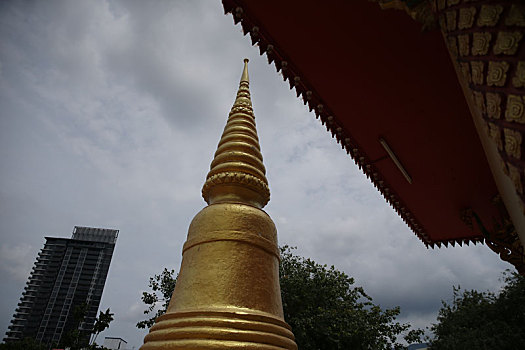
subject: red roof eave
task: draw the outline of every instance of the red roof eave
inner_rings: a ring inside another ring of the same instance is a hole
[[[261,54],[266,53],[269,63],[274,63],[277,70],[316,115],[403,220],[426,246],[484,242],[480,231],[471,229],[461,221],[460,212],[462,208],[474,209],[481,217],[492,218],[495,211],[490,201],[497,192],[451,64],[443,59],[448,57],[439,35],[424,37],[426,47],[418,51],[420,43],[410,43],[411,37],[407,33],[400,44],[374,42],[377,31],[342,32],[349,27],[338,21],[337,14],[348,13],[348,9],[330,9],[332,16],[296,10],[294,14],[297,24],[311,23],[316,19],[315,28],[306,30],[316,44],[327,32],[320,29],[338,22],[342,29],[336,30],[326,29],[337,38],[327,40],[327,45],[349,41],[359,41],[355,47],[372,49],[371,58],[353,59],[364,66],[357,68],[368,72],[361,77],[354,68],[345,70],[341,76],[326,74],[325,70],[333,73],[339,69],[326,69],[327,63],[337,67],[345,58],[330,56],[330,51],[324,51],[325,60],[320,60],[318,55],[309,59],[304,58],[310,48],[303,52],[301,46],[293,42],[294,35],[283,29],[287,24],[286,15],[276,16],[276,9],[286,13],[287,9],[309,8],[313,3],[285,4],[276,1],[246,2],[239,0],[223,0],[224,12],[232,13],[235,23],[241,23],[244,33],[250,35],[253,43],[258,45]],[[357,103],[354,111],[351,99],[356,96],[344,96],[339,93],[352,88],[359,92],[374,93],[369,103],[374,103],[374,98],[385,102],[385,106],[372,105],[370,110],[361,110]],[[378,141],[384,137],[414,177],[414,184],[408,183],[394,162],[387,159],[386,152]],[[441,96],[429,96],[423,85],[420,92],[408,85],[412,82],[419,84],[426,65],[435,64],[436,56],[439,64],[426,74],[424,81],[441,92]],[[336,3],[340,6],[353,6],[354,11],[363,10],[362,15],[375,14],[367,1],[357,1],[352,5]],[[404,24],[392,15],[385,16],[381,14],[384,28],[385,17],[400,33],[404,33],[402,25],[414,27],[413,23]],[[400,68],[396,61],[407,62],[414,56],[412,51],[421,55],[421,60],[428,59],[417,67],[417,59],[406,66]],[[372,121],[353,115],[355,111],[368,112],[377,119]],[[389,80],[400,86],[397,90],[388,90],[380,83]],[[350,87],[347,72],[353,73],[361,85]],[[388,72],[393,68],[401,70],[409,82],[399,81],[398,72]],[[448,134],[442,134],[448,128],[438,125],[440,116],[444,123],[451,123]],[[391,52],[391,57],[379,57],[373,54],[374,50],[380,53]],[[444,80],[443,86],[434,87],[432,79]],[[451,104],[445,109],[439,97]],[[414,144],[422,144],[421,149],[415,149]],[[402,20],[412,21],[408,16]],[[380,74],[374,71],[379,66]],[[407,99],[406,94],[414,94]],[[424,108],[420,115],[418,109]],[[412,101],[407,108],[407,101]],[[427,166],[434,163],[434,168]]]

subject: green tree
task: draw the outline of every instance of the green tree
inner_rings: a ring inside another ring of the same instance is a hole
[[[410,330],[409,324],[401,324],[394,321],[401,311],[397,308],[383,310],[377,305],[373,304],[371,299],[362,288],[353,286],[354,280],[341,271],[318,264],[311,260],[293,254],[289,246],[281,247],[280,282],[285,319],[292,327],[299,349],[303,350],[316,349],[398,349],[405,348],[396,341],[402,335],[408,343],[419,342],[423,330]],[[150,278],[149,283],[150,292],[144,292],[141,299],[149,307],[143,312],[153,316],[136,324],[138,328],[152,327],[155,319],[166,311],[176,282],[175,271],[166,269],[162,273]]]
[[[332,266],[321,265],[310,259],[294,255],[288,245],[281,248],[280,278],[281,292],[285,319],[292,327],[298,347],[303,350],[316,349],[393,349],[401,349],[405,347],[397,342],[399,336],[404,336],[406,341],[410,343],[419,341],[422,330],[410,330],[410,324],[402,324],[394,321],[400,312],[399,307],[383,310],[377,305],[373,304],[371,299],[362,288],[353,286],[355,280],[342,272],[337,270]]]
[[[100,311],[99,316],[95,318],[94,326],[91,332],[87,331],[82,331],[78,328],[84,320],[87,314],[88,306],[86,303],[82,303],[74,308],[73,312],[74,328],[66,332],[62,337],[60,341],[60,347],[68,348],[71,350],[78,350],[86,348],[89,342],[90,334],[94,336],[92,342],[87,348],[90,349],[106,349],[102,346],[99,346],[94,343],[98,334],[106,329],[113,320],[114,314],[110,312],[109,308],[104,312]]]
[[[136,324],[136,328],[150,328],[154,323],[155,319],[165,313],[174,290],[177,279],[174,269],[169,270],[165,267],[161,274],[150,277],[148,286],[151,290],[151,292],[143,292],[141,299],[148,307],[144,312],[145,315],[151,315],[148,319],[140,321]],[[161,306],[156,310],[155,310],[157,306]]]
[[[59,347],[65,347],[69,348],[72,350],[79,350],[87,344],[88,340],[86,340],[87,334],[78,329],[81,323],[82,323],[87,313],[88,305],[85,303],[81,303],[83,304],[76,305],[73,310],[73,322],[74,327],[64,333],[60,340]]]
[[[110,311],[109,307],[105,312],[100,311],[98,316],[95,320],[94,326],[92,331],[93,337],[91,344],[94,344],[96,339],[101,332],[108,328],[110,323],[112,322],[114,318],[113,319],[114,314],[110,312]]]
[[[460,287],[453,287],[453,300],[451,305],[442,300],[442,305],[437,318],[438,323],[431,326],[435,338],[430,340],[431,348],[436,350],[455,349],[495,349],[499,350],[525,348],[525,277],[515,273],[511,273],[507,270],[504,276],[505,285],[500,293],[496,294],[489,292],[480,292],[473,290],[461,291]]]

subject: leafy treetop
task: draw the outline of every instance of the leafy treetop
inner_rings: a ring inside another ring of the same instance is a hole
[[[437,317],[438,323],[431,327],[435,337],[429,341],[433,350],[456,349],[521,349],[525,348],[525,277],[515,273],[511,273],[507,270],[504,274],[505,285],[499,294],[469,290],[461,291],[460,287],[453,287],[453,299],[451,305],[444,301]]]

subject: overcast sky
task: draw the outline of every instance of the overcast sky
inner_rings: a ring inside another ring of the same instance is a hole
[[[442,299],[451,300],[453,285],[482,290],[498,290],[502,270],[511,267],[484,245],[428,250],[411,232],[331,136],[288,87],[281,77],[235,25],[230,15],[224,16],[221,1],[0,1],[0,278],[2,285],[0,332],[5,333],[37,254],[44,244],[44,236],[69,237],[75,225],[120,229],[100,308],[113,310],[116,319],[102,336],[122,337],[138,349],[146,332],[135,329],[135,323],[143,318],[140,296],[150,277],[168,267],[178,270],[188,226],[194,215],[205,206],[200,191],[237,90],[244,58],[248,56],[254,111],[272,197],[266,209],[277,225],[280,243],[298,247],[297,253],[347,272],[382,307],[402,306],[401,319],[422,328],[434,322]]]

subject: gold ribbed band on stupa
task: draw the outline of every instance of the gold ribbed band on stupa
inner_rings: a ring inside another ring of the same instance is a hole
[[[229,117],[202,190],[203,199],[209,204],[227,201],[236,201],[252,205],[261,208],[265,206],[270,198],[270,193],[263,163],[263,158],[261,154],[249,89],[249,81],[247,65],[248,59],[244,60],[244,69],[242,74],[236,99],[229,113]]]
[[[270,217],[262,209],[269,200],[269,190],[259,145],[249,90],[249,82],[246,58],[237,96],[202,190],[202,195],[209,205],[200,211],[191,222],[183,249],[183,259],[174,292],[166,314],[158,318],[145,339],[141,350],[204,349],[264,349],[268,350],[287,349],[297,349],[291,329],[284,320],[279,282],[279,254],[276,228]]]

